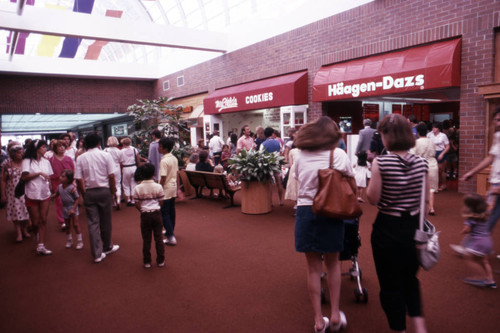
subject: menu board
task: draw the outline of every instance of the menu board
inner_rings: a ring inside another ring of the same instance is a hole
[[[370,104],[368,103],[363,105],[363,111],[365,119],[369,119],[373,121],[371,122],[378,122],[379,120],[379,105],[377,104]]]
[[[393,104],[392,107],[392,113],[398,114],[402,114],[402,109],[400,104]]]
[[[408,104],[404,104],[406,105],[403,105],[403,116],[407,118],[411,115],[413,114],[412,111],[412,106]]]

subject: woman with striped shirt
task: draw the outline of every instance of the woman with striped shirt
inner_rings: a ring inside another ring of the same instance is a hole
[[[414,238],[415,232],[419,225],[420,201],[423,175],[427,173],[428,167],[426,160],[407,151],[415,145],[415,139],[409,123],[402,115],[392,114],[381,121],[378,128],[385,146],[389,153],[376,158],[372,165],[372,177],[367,190],[367,196],[370,203],[378,206],[379,212],[373,226],[371,240],[374,260],[381,290],[380,299],[383,309],[387,316],[390,328],[395,331],[406,332],[406,312],[411,317],[417,333],[427,332],[422,310],[419,282],[416,276],[419,266]]]

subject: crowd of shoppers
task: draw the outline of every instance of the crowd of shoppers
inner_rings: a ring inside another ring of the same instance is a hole
[[[78,199],[82,197],[87,219],[90,249],[94,262],[98,263],[121,248],[112,239],[112,207],[121,205],[121,187],[128,205],[137,207],[141,215],[142,256],[144,268],[151,268],[151,238],[155,241],[157,267],[165,266],[164,245],[177,245],[175,234],[179,160],[173,155],[175,139],[162,137],[160,130],[152,133],[148,159],[141,157],[129,138],[108,137],[106,150],[101,148],[101,137],[96,133],[87,134],[82,148],[73,148],[71,135],[65,135],[51,143],[51,153],[47,154],[47,143],[43,140],[32,140],[24,149],[19,142],[10,142],[7,148],[9,158],[2,163],[1,186],[2,202],[7,204],[7,218],[15,224],[17,242],[34,235],[37,241],[36,252],[41,255],[51,255],[51,251],[45,243],[45,232],[51,197],[55,199],[56,218],[67,233],[67,249],[73,246],[72,229],[77,235],[77,249],[83,248],[84,244],[78,222]],[[426,332],[418,273],[419,267],[413,238],[421,214],[435,214],[433,194],[444,189],[446,178],[446,159],[451,146],[458,147],[441,129],[441,124],[433,124],[430,132],[426,123],[414,123],[397,114],[391,114],[380,121],[377,130],[373,129],[371,121],[365,120],[356,151],[358,158],[356,169],[363,169],[362,187],[369,203],[376,205],[379,211],[373,225],[371,244],[380,290],[380,302],[392,330],[402,332],[406,331],[406,315],[410,316],[416,332]],[[288,133],[290,139],[285,143],[273,128],[257,128],[255,137],[246,125],[242,127],[240,139],[231,132],[226,144],[215,131],[207,142],[201,141],[197,151],[191,154],[186,169],[210,172],[228,170],[231,157],[243,150],[260,150],[284,155],[288,172],[283,183],[281,173],[274,174],[280,205],[284,198],[296,202],[295,250],[305,255],[307,266],[307,287],[313,311],[315,332],[338,331],[347,326],[347,318],[340,306],[341,275],[339,254],[344,250],[344,220],[314,215],[311,205],[318,188],[318,170],[330,167],[330,153],[334,156],[332,167],[353,178],[355,173],[348,155],[339,146],[341,131],[331,118],[324,116]],[[493,214],[487,219],[487,204],[477,197],[466,197],[467,219],[464,233],[471,233],[464,248],[475,250],[468,255],[471,262],[482,266],[485,274],[481,280],[466,278],[463,282],[492,288],[496,287],[487,258],[493,247],[489,235],[498,217],[499,206],[497,176],[500,126],[496,126],[497,131],[489,157],[463,176],[464,181],[493,162],[492,189],[489,201]],[[321,284],[325,265],[330,305],[328,317],[322,315]],[[420,194],[423,185],[429,194],[428,210],[420,212]],[[25,181],[25,194],[17,197],[15,189],[20,180]],[[474,243],[469,239],[479,233],[482,241]],[[495,125],[500,124],[500,108],[495,114]],[[478,255],[480,247],[488,242],[489,247]],[[365,194],[360,190],[360,201],[364,201]],[[286,183],[286,193],[281,187]]]

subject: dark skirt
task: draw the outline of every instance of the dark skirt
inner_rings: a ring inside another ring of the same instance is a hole
[[[315,215],[312,211],[312,206],[298,206],[296,214],[295,231],[295,248],[297,252],[334,253],[343,251],[344,245],[344,224],[342,219],[333,219]]]

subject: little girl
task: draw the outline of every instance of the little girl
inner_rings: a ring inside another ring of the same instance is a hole
[[[369,162],[367,162],[367,155],[366,151],[360,151],[357,155],[357,165],[353,165],[354,170],[356,183],[358,188],[358,198],[357,198],[359,202],[364,202],[364,198],[366,197],[366,189],[368,180],[371,176],[371,174]]]
[[[464,278],[463,282],[474,285],[483,287],[496,288],[497,286],[493,278],[492,271],[488,257],[493,251],[493,243],[488,229],[487,216],[487,204],[484,198],[480,194],[473,193],[465,196],[464,201],[463,216],[466,220],[462,233],[466,235],[462,243],[465,249],[465,254],[470,268],[476,274],[471,278]]]
[[[72,170],[66,169],[61,172],[60,181],[61,183],[54,194],[54,197],[60,195],[63,206],[63,218],[65,219],[67,239],[66,248],[70,248],[73,244],[71,230],[73,226],[77,236],[77,242],[76,249],[80,251],[83,247],[82,235],[78,221],[79,210],[78,212],[78,200],[79,196],[73,183],[74,178],[74,174]]]

